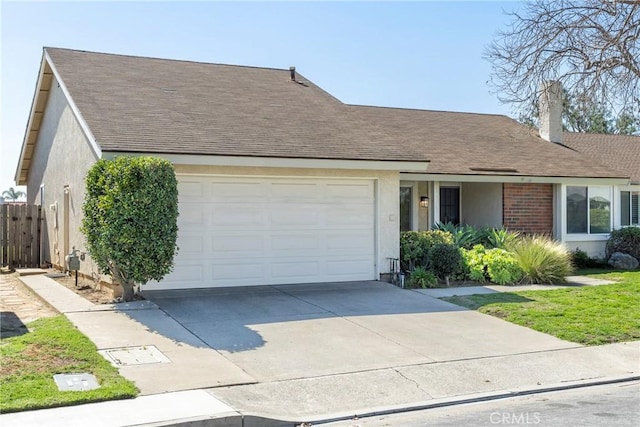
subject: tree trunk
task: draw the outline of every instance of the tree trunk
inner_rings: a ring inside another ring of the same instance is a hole
[[[135,282],[130,281],[126,279],[118,267],[110,264],[110,269],[112,276],[116,283],[120,285],[123,291],[122,298],[124,302],[128,302],[133,300],[135,293]]]
[[[450,285],[449,280],[449,275],[445,275],[445,282],[447,287],[451,286]]]

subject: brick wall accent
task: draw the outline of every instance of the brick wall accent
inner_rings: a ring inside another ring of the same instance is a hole
[[[530,234],[541,234],[552,235],[553,231],[553,188],[552,184],[533,184],[503,183],[503,226],[511,230],[518,231]]]

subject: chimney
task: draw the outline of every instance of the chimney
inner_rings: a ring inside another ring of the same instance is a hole
[[[290,69],[290,77],[291,81],[296,81],[296,71],[295,66],[290,66],[289,71]]]
[[[548,141],[560,144],[563,144],[563,128],[562,124],[563,96],[562,86],[559,81],[544,81],[540,87],[539,108],[539,131],[540,137]]]

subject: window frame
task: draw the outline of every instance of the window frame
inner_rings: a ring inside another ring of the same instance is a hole
[[[619,190],[620,210],[618,217],[619,222],[621,227],[636,227],[640,226],[640,189],[627,189],[623,188]],[[625,213],[623,210],[623,193],[629,193],[629,211],[627,212],[629,219],[629,224],[623,224],[623,214]],[[635,198],[635,204],[636,216],[635,223],[633,217],[634,211],[634,196]]]
[[[591,236],[596,237],[608,236],[614,228],[614,219],[616,215],[614,207],[614,192],[612,186],[602,185],[579,185],[567,184],[563,193],[564,213],[564,233],[567,237],[580,236]],[[569,217],[567,198],[568,191],[570,187],[586,188],[586,231],[574,232],[569,231]],[[605,189],[607,192],[607,199],[609,206],[609,230],[605,232],[591,232],[592,225],[591,220],[591,189]]]

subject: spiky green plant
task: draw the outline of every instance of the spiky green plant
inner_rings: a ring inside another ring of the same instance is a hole
[[[512,246],[517,240],[520,235],[520,233],[516,231],[509,231],[503,228],[495,229],[490,229],[487,235],[487,240],[490,246],[494,248],[506,249]]]
[[[573,272],[571,252],[561,243],[544,236],[527,236],[519,239],[510,249],[513,253],[524,274],[523,282],[528,283],[543,284],[562,283],[566,281],[565,277],[569,275]]]

